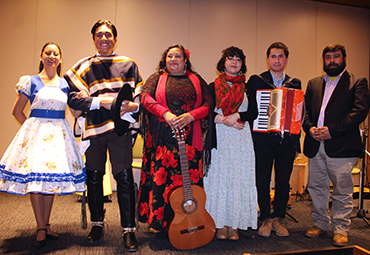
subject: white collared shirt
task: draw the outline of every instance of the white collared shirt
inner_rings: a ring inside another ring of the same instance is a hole
[[[333,81],[332,82],[327,74],[324,77],[325,82],[326,82],[324,94],[322,103],[320,113],[318,120],[317,125],[318,128],[324,126],[325,112],[327,105],[330,99],[332,94],[336,87],[342,75],[345,71],[345,70],[340,74],[339,74],[337,78]]]

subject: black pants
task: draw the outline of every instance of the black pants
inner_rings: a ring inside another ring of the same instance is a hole
[[[286,208],[289,197],[290,184],[289,183],[296,152],[288,136],[283,139],[279,134],[270,133],[268,134],[262,134],[254,143],[256,158],[256,181],[258,196],[258,202],[260,209],[260,220],[262,221],[269,217],[273,218],[275,217],[284,218],[285,216]],[[273,163],[275,170],[275,196],[273,206],[273,211],[271,214],[270,205],[270,186],[272,169]]]
[[[86,161],[86,167],[88,195],[88,200],[91,216],[91,221],[103,221],[104,217],[103,192],[102,184],[105,171],[105,167],[107,158],[107,153],[109,150],[110,161],[112,165],[112,172],[117,183],[117,194],[121,217],[121,226],[124,228],[131,228],[135,227],[135,201],[133,179],[131,166],[132,162],[132,140],[130,132],[128,132],[123,136],[119,136],[115,133],[110,133],[100,137],[91,139],[89,148],[85,151]]]

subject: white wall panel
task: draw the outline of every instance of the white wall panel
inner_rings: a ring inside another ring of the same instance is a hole
[[[303,0],[180,0],[21,0],[5,1],[0,0],[0,22],[2,37],[0,44],[0,100],[1,104],[0,117],[2,121],[0,128],[0,157],[20,127],[10,113],[15,99],[14,85],[22,74],[36,74],[39,62],[38,58],[42,45],[48,41],[53,41],[61,45],[63,56],[63,73],[81,58],[95,53],[94,47],[90,32],[92,26],[99,19],[109,19],[117,26],[118,34],[117,53],[131,57],[138,63],[142,75],[145,80],[156,68],[162,53],[172,43],[180,43],[190,50],[192,64],[207,82],[212,82],[216,77],[216,64],[220,57],[222,50],[232,45],[242,48],[247,57],[248,76],[267,70],[265,51],[273,41],[281,41],[288,44],[290,55],[287,73],[301,79],[304,89],[308,80],[322,73],[321,53],[324,46],[335,41],[346,45],[348,56],[348,70],[358,75],[369,77],[370,13],[369,9]],[[70,114],[67,119],[72,122]]]

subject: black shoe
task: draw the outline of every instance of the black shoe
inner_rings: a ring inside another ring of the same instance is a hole
[[[103,236],[103,226],[93,226],[87,238],[87,242],[92,243],[99,241]]]
[[[56,235],[55,231],[53,234],[47,234],[46,232],[46,239],[53,240],[57,240],[59,237],[57,233]],[[46,227],[50,227],[50,224],[46,224]]]
[[[134,232],[127,232],[123,234],[124,244],[125,249],[130,252],[136,252],[137,250],[138,244],[136,239],[135,234]]]
[[[34,243],[35,246],[39,248],[43,246],[45,246],[46,242],[46,238],[43,240],[39,241],[36,239]],[[38,229],[37,232],[41,231],[45,231],[45,232],[48,230],[44,229]]]

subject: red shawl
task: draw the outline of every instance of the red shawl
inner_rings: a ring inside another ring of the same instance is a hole
[[[244,99],[245,83],[245,75],[237,76],[230,76],[225,73],[221,73],[215,81],[215,88],[216,104],[217,108],[221,108],[224,116],[227,116],[233,113],[237,112]],[[232,83],[231,88],[228,84],[227,81]]]
[[[166,97],[166,84],[168,76],[168,73],[164,72],[166,73],[161,74],[159,78],[155,95],[157,102],[167,108]],[[201,151],[203,148],[202,136],[201,125],[200,120],[195,120],[194,123],[193,127],[194,131],[193,135],[193,139],[192,143],[194,147]],[[197,94],[197,97],[196,102],[194,106],[194,109],[198,108],[201,105],[202,101],[202,93],[199,79],[198,78],[194,73],[187,71],[186,74],[189,78],[194,86]],[[159,121],[164,121],[164,119],[162,120]]]

